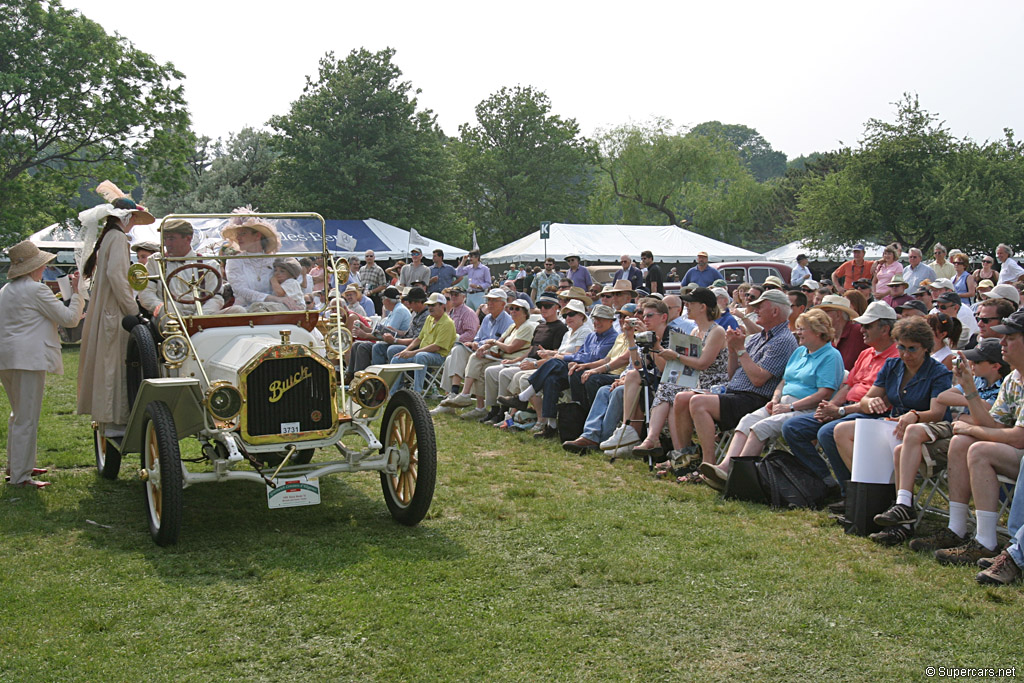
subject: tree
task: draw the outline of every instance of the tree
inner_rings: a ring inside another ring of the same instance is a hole
[[[171,213],[226,213],[237,207],[249,205],[263,209],[270,205],[264,189],[271,177],[277,154],[272,145],[273,137],[270,133],[247,128],[236,134],[231,135],[226,144],[204,136],[198,139],[194,151],[186,161],[189,177],[188,188],[183,192],[163,193],[161,189],[147,183],[147,207],[161,215]]]
[[[572,222],[582,220],[585,214],[586,200],[593,186],[590,165],[594,156],[592,144],[581,136],[576,121],[552,114],[550,100],[546,94],[531,87],[518,86],[513,88],[503,88],[478,104],[475,109],[476,125],[462,124],[458,143],[455,147],[460,166],[458,177],[464,215],[480,229],[480,244],[486,248],[516,239],[536,229],[542,221]]]
[[[865,125],[865,135],[858,149],[847,152],[842,169],[810,179],[799,191],[794,236],[805,238],[816,246],[835,248],[866,239],[882,243],[895,240],[907,248],[914,246],[927,250],[936,240],[969,251],[991,251],[992,245],[1002,241],[1022,242],[1021,206],[1024,199],[1024,155],[1010,130],[1002,141],[980,144],[954,138],[936,116],[922,109],[916,97],[907,95],[897,105],[897,120],[893,123],[872,119]]]
[[[782,176],[786,170],[787,160],[784,152],[775,151],[772,147],[757,130],[740,124],[723,124],[718,121],[709,121],[697,125],[689,131],[688,135],[701,135],[719,137],[725,139],[739,151],[741,158],[756,180],[763,182],[773,178]]]
[[[453,219],[454,204],[451,160],[444,147],[444,138],[430,110],[419,110],[412,83],[400,80],[401,71],[392,61],[395,51],[389,48],[373,53],[364,49],[354,50],[344,59],[336,59],[331,52],[321,59],[317,80],[307,77],[303,93],[286,115],[273,117],[270,122],[276,132],[274,146],[280,153],[268,189],[268,209],[317,211],[329,218],[376,218],[441,238]]]
[[[169,64],[160,64],[119,36],[108,36],[98,24],[62,6],[58,0],[14,0],[0,4],[0,111],[0,242],[13,242],[49,221],[64,219],[78,212],[69,204],[83,181],[108,177],[129,187],[133,180],[128,167],[159,157],[165,170],[154,172],[166,186],[173,186],[181,181],[174,162],[187,152],[180,131],[187,131],[189,120],[180,80],[184,77]]]
[[[599,165],[607,176],[603,197],[599,195],[591,201],[592,220],[621,220],[627,223],[666,223],[688,228],[734,243],[739,243],[750,233],[754,213],[769,191],[755,181],[732,144],[717,136],[681,134],[667,119],[656,119],[645,125],[624,125],[606,132],[600,137],[601,157]]]

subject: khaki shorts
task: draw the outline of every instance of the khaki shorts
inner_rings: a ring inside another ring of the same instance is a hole
[[[945,469],[948,461],[947,454],[953,432],[952,423],[948,422],[933,422],[921,424],[926,430],[929,440],[925,442],[922,453],[923,457],[920,468],[921,476],[928,476],[929,472],[933,475]]]

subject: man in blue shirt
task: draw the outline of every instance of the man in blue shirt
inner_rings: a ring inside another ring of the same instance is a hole
[[[379,324],[372,330],[367,329],[362,324],[357,323],[353,330],[357,335],[364,334],[368,337],[372,335],[376,341],[377,335],[373,332],[379,332],[382,340],[384,332],[401,333],[408,331],[414,317],[407,307],[400,302],[401,294],[396,287],[390,286],[383,291],[382,301],[385,314]],[[352,345],[349,365],[347,369],[347,380],[350,382],[355,372],[364,369],[371,364],[372,350],[375,341],[355,341]]]
[[[616,280],[628,280],[631,284],[631,289],[634,291],[643,287],[643,273],[637,266],[633,264],[631,257],[627,255],[620,256],[621,269],[614,274],[612,280],[613,285]]]
[[[455,268],[443,262],[444,256],[442,249],[435,249],[432,255],[433,263],[430,269],[430,278],[428,283],[427,294],[440,293],[452,286],[457,276]]]
[[[689,269],[682,280],[681,285],[684,286],[693,283],[700,287],[711,288],[715,280],[721,279],[722,275],[715,268],[708,266],[709,254],[705,251],[700,251],[697,256],[697,265]]]
[[[617,336],[612,326],[616,312],[609,306],[597,304],[590,315],[595,330],[585,338],[579,350],[562,358],[553,358],[548,360],[535,371],[529,380],[530,386],[518,396],[517,408],[530,408],[526,403],[538,393],[543,392],[542,407],[538,419],[539,430],[535,435],[544,438],[556,438],[558,433],[555,423],[557,405],[560,395],[569,385],[569,376],[577,366],[606,358]]]
[[[581,260],[579,255],[571,254],[564,257],[569,267],[565,275],[571,280],[573,285],[579,287],[585,292],[589,290],[593,283],[592,277],[588,269],[581,265]]]

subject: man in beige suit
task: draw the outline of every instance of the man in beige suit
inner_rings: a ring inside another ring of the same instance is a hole
[[[0,379],[13,409],[8,424],[7,451],[7,474],[12,485],[41,488],[50,484],[35,480],[32,476],[46,471],[36,469],[36,444],[46,373],[63,374],[61,346],[56,325],[75,327],[82,317],[83,301],[78,292],[78,273],[70,277],[73,294],[69,305],[65,306],[41,280],[46,264],[55,258],[54,254],[42,252],[31,241],[22,241],[8,251],[11,262],[8,277],[10,281],[0,291]]]
[[[161,231],[163,235],[164,252],[167,257],[193,259],[197,262],[203,262],[192,248],[193,227],[188,221],[181,219],[171,219],[162,224]],[[149,259],[146,265],[151,279],[146,289],[139,293],[138,297],[140,304],[158,318],[165,313],[163,287],[159,279],[154,277],[159,274],[159,265],[155,259]],[[167,284],[171,293],[179,297],[184,295],[191,299],[191,293],[186,285],[186,278],[201,277],[203,290],[211,291],[216,284],[216,278],[211,272],[200,270],[187,270]],[[218,312],[223,307],[223,299],[219,294],[201,304],[204,313]],[[197,305],[177,303],[178,310],[184,315],[196,315]],[[170,273],[186,263],[181,261],[168,261],[165,265],[166,273]]]

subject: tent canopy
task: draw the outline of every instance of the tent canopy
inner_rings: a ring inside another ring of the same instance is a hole
[[[798,254],[806,254],[811,262],[828,262],[845,261],[852,257],[852,252],[846,247],[838,248],[830,252],[809,248],[802,241],[798,240],[770,250],[762,255],[765,260],[784,262],[795,262]],[[870,260],[881,259],[884,246],[869,243],[865,243],[866,250],[865,259]]]
[[[419,246],[427,258],[434,249],[443,249],[446,259],[458,259],[469,252],[436,240],[420,236],[418,244],[409,242],[411,232],[371,218],[364,220],[325,220],[328,249],[332,252],[359,255],[372,248],[379,261],[406,258],[412,246]],[[274,219],[274,223],[282,239],[282,251],[315,251],[321,249],[319,221],[315,219]],[[31,235],[29,239],[42,249],[75,249],[78,244],[77,231],[55,223]],[[193,241],[199,253],[215,251],[208,248],[220,242],[220,231],[228,219],[189,219],[197,233]],[[159,243],[159,236],[156,230],[159,221],[151,225],[134,227],[130,236],[131,242],[150,241]]]
[[[698,251],[708,252],[709,260],[718,262],[759,258],[759,254],[674,226],[598,225],[551,223],[549,240],[541,240],[540,230],[483,255],[481,260],[488,264],[499,263],[544,261],[546,244],[546,255],[563,261],[566,255],[576,254],[586,261],[617,261],[624,253],[637,258],[642,250],[651,250],[658,262],[695,262]]]

